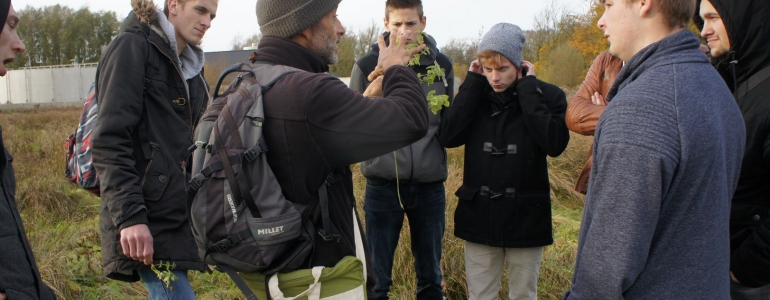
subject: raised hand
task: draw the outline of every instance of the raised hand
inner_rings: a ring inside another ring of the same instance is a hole
[[[385,41],[383,35],[378,36],[378,43],[380,50],[378,61],[378,65],[375,70],[382,73],[390,67],[396,65],[406,65],[411,57],[415,54],[421,52],[427,45],[420,45],[412,49],[408,50],[405,49],[405,45],[399,43],[402,37],[411,35],[411,31],[407,30],[397,37],[394,33],[390,35],[390,42],[388,46],[385,45]],[[370,74],[369,77],[370,81],[382,74]]]

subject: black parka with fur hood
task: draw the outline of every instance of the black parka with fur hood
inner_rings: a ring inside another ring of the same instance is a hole
[[[770,284],[770,52],[767,47],[770,42],[770,24],[762,19],[770,15],[770,1],[763,0],[730,1],[726,0],[709,0],[722,19],[730,41],[730,51],[726,56],[712,59],[715,66],[733,92],[738,105],[743,115],[746,127],[746,147],[737,188],[732,201],[730,230],[731,236],[731,271],[742,284],[749,287],[757,287]],[[703,20],[696,16],[695,23],[702,29]]]
[[[204,270],[205,266],[199,257],[192,234],[187,211],[186,187],[188,176],[189,147],[193,144],[193,130],[208,101],[208,89],[200,72],[203,65],[203,53],[198,46],[188,45],[181,54],[177,54],[173,27],[150,0],[132,0],[133,10],[123,23],[121,32],[111,43],[100,60],[97,73],[98,115],[93,137],[93,159],[101,185],[101,204],[100,226],[102,238],[102,252],[105,275],[111,278],[128,281],[139,281],[136,271],[142,264],[123,255],[120,240],[120,230],[138,224],[147,224],[153,237],[154,262],[173,262],[181,270]]]

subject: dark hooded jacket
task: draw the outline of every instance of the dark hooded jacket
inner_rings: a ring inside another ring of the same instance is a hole
[[[320,186],[330,172],[336,172],[338,180],[328,188],[330,218],[334,228],[340,235],[339,239],[325,241],[316,235],[314,251],[306,266],[321,266],[332,267],[344,257],[356,255],[353,225],[355,202],[350,165],[393,151],[415,142],[426,135],[430,113],[416,74],[409,68],[402,66],[393,66],[385,71],[383,86],[383,98],[370,99],[350,89],[341,81],[328,73],[328,65],[318,56],[292,40],[267,35],[260,42],[255,57],[255,62],[290,66],[304,71],[287,75],[275,83],[264,95],[265,127],[263,133],[266,144],[270,147],[267,153],[267,160],[277,179],[284,195],[290,201],[306,205],[316,203]],[[373,288],[375,270],[367,258],[368,287]],[[316,214],[314,221],[316,228],[322,228],[320,216]]]
[[[164,33],[173,31],[164,15],[146,0],[132,1],[134,8],[121,27],[125,29],[112,42],[102,57],[97,72],[98,115],[93,136],[93,159],[101,184],[101,208],[100,223],[104,272],[110,278],[128,281],[139,281],[136,271],[143,264],[124,255],[120,243],[120,230],[138,224],[147,224],[153,237],[154,262],[172,262],[180,270],[205,270],[205,266],[198,256],[189,221],[185,188],[189,176],[186,168],[190,155],[189,147],[193,144],[193,129],[208,100],[207,86],[200,73],[203,62],[200,47],[188,45],[181,55],[177,54],[174,36]]]
[[[2,138],[2,129],[0,129],[0,173],[2,177],[0,184],[0,293],[5,293],[8,299],[55,299],[55,296],[48,286],[42,281],[31,247],[27,238],[20,214],[15,201],[16,182],[12,165],[13,156],[5,149]]]
[[[710,0],[712,4],[719,14],[726,29],[731,46],[729,53],[725,57],[715,58],[713,63],[733,93],[744,118],[746,129],[746,146],[738,185],[732,201],[730,230],[731,234],[731,271],[742,284],[749,287],[756,287],[770,284],[770,52],[767,47],[770,42],[770,24],[761,18],[770,16],[770,1],[762,0],[733,1],[719,0]],[[702,24],[702,20],[696,16],[696,24]]]
[[[390,153],[371,159],[361,163],[362,174],[367,178],[375,178],[394,181],[398,178],[403,183],[427,183],[442,182],[446,180],[448,174],[446,152],[439,142],[437,135],[443,109],[436,114],[430,113],[430,126],[427,134],[421,139],[415,143],[397,150],[396,155],[398,174],[394,160],[394,155]],[[454,97],[454,76],[452,63],[447,56],[439,52],[435,40],[428,34],[424,40],[429,50],[429,54],[421,56],[419,65],[411,67],[415,72],[421,74],[427,74],[427,67],[437,64],[445,71],[445,77],[436,79],[433,84],[421,84],[425,93],[435,90],[437,95],[448,95],[450,104]],[[363,94],[370,83],[366,77],[376,68],[379,52],[379,46],[375,42],[369,54],[356,61],[351,74],[349,87]],[[389,33],[385,33],[386,45],[389,41]]]
[[[12,164],[13,156],[5,149],[2,137],[2,128],[0,128],[0,293],[6,294],[9,299],[55,299],[55,295],[41,279],[40,273],[35,261],[32,249],[27,238],[20,214],[15,199],[16,182]],[[11,0],[0,0],[0,35],[4,28],[11,4]]]

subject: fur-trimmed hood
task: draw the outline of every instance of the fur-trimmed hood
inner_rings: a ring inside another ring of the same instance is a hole
[[[152,0],[131,0],[132,9],[134,13],[141,22],[150,25],[157,25],[157,13],[160,9],[155,4]]]
[[[174,26],[169,21],[166,16],[161,10],[152,0],[130,0],[133,10],[124,21],[121,26],[119,32],[124,32],[128,27],[148,28],[153,32],[157,34],[166,42],[166,46],[170,47],[173,58],[186,80],[188,80],[198,75],[202,70],[205,62],[203,50],[197,45],[188,44],[181,53],[177,55],[177,44]]]

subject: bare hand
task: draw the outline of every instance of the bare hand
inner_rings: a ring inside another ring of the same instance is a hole
[[[594,95],[591,96],[591,102],[596,105],[607,105],[608,103],[604,98],[602,95],[597,92],[595,92]]]
[[[153,261],[153,256],[154,252],[153,247],[153,238],[146,224],[138,224],[122,229],[120,232],[120,238],[123,254],[131,259],[139,261],[149,266]]]
[[[2,293],[0,293],[0,300],[5,300],[7,299],[6,294]]]
[[[378,59],[378,66],[383,72],[393,65],[406,65],[411,57],[415,54],[423,50],[426,46],[425,44],[421,45],[410,50],[405,50],[405,45],[401,45],[397,43],[397,38],[395,34],[391,34],[389,46],[385,46],[385,41],[383,35],[379,35],[378,40],[380,51]],[[401,37],[407,37],[412,33],[409,29],[401,34]]]
[[[535,66],[531,62],[524,60],[521,62],[522,70],[519,70],[518,78],[525,76],[523,70],[526,70],[526,76],[535,76]]]
[[[382,85],[384,76],[383,75],[379,75],[367,88],[362,95],[371,98],[382,97]]]
[[[369,80],[367,81],[373,82],[379,77],[384,75],[384,71],[378,64],[375,68],[375,70],[370,73],[367,78]]]
[[[736,283],[740,284],[740,282],[734,275],[732,271],[730,271],[730,276],[732,280]]]
[[[484,75],[483,74],[483,68],[479,60],[477,59],[472,62],[469,68],[469,72],[472,72],[476,73]]]

